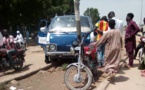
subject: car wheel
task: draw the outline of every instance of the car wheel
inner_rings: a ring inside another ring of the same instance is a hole
[[[48,64],[50,63],[49,56],[46,56],[45,54],[45,63]]]
[[[50,58],[50,62],[53,63],[58,62],[58,59],[56,58]]]

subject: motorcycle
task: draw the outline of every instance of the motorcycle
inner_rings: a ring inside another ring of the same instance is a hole
[[[16,51],[10,55],[12,55],[12,61],[13,59],[12,64],[14,65],[11,65],[9,58],[8,58],[6,49],[1,50],[3,49],[1,49],[0,54],[0,66],[1,70],[6,69],[14,69],[16,71],[22,70],[21,69],[23,66],[24,60],[25,62],[24,56],[25,58],[25,50],[21,49],[16,49]]]
[[[72,53],[73,53],[78,56],[78,61],[75,63],[69,64],[67,67],[67,69],[64,76],[64,81],[68,89],[69,88],[71,90],[87,90],[90,86],[93,81],[93,70],[97,69],[96,68],[97,63],[96,54],[96,48],[94,47],[85,46],[83,45],[84,39],[90,34],[86,35],[82,38],[82,39],[80,43],[78,41],[74,41],[74,42],[71,48]],[[73,76],[73,80],[71,82],[71,80]],[[73,71],[74,69],[74,73]]]
[[[83,62],[84,64],[88,66],[94,76],[95,75],[97,74],[95,73],[97,70],[96,66],[98,65],[97,58],[97,53],[95,45],[94,47],[86,46],[84,46],[83,51],[84,49]]]
[[[138,34],[136,35],[140,37],[140,43],[143,45],[139,51],[139,63],[141,63],[145,57],[145,32],[142,32],[142,35]]]
[[[14,42],[17,48],[22,48],[20,49],[26,50],[26,42],[25,41],[23,42],[19,42],[18,40],[14,40]]]

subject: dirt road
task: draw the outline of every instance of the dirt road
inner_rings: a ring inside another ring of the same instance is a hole
[[[0,72],[0,83],[6,82],[10,80],[12,80],[20,76],[23,76],[30,73],[35,71],[44,67],[48,66],[50,65],[45,64],[44,59],[44,54],[41,47],[39,46],[34,46],[32,47],[28,47],[28,48],[26,52],[25,60],[24,65],[21,71],[17,72],[16,72],[13,70],[9,70],[4,72]]]
[[[64,83],[64,74],[65,72],[61,70],[56,69],[56,71],[50,72],[50,68],[49,70],[41,71],[40,71],[36,74],[26,78],[17,82],[20,83],[16,85],[10,84],[7,85],[8,88],[12,86],[16,87],[17,89],[30,90],[68,90]],[[99,77],[101,76],[101,72],[99,76],[98,74],[98,77],[95,77],[95,84],[92,84],[92,85],[89,90],[92,90],[98,87],[95,87],[105,78],[103,77]]]
[[[64,83],[64,73],[66,73],[62,70],[62,66],[65,62],[66,64],[65,59],[64,62],[62,60],[60,65],[60,62],[57,66],[56,64],[51,68],[49,69],[44,71],[40,71],[33,75],[24,79],[18,80],[17,79],[18,84],[14,84],[9,82],[6,86],[7,86],[7,90],[9,90],[10,87],[13,86],[17,88],[16,90],[20,89],[27,90],[68,90]],[[43,66],[47,64],[44,63],[44,54],[42,50],[39,46],[35,47],[29,47],[26,53],[26,58],[25,56],[26,61],[24,67],[21,72],[15,72],[11,70],[5,75],[0,77],[0,80],[5,80],[9,78],[11,78],[18,75],[23,73],[24,75],[27,72],[32,70]],[[99,71],[98,74],[99,75],[95,77],[95,84],[92,84],[91,88],[90,86],[90,90],[91,90],[95,89],[98,84],[104,79],[104,77],[100,77],[102,74],[103,73]]]
[[[8,89],[12,86],[16,87],[17,89],[28,90],[68,90],[64,83],[64,71],[57,69],[63,67],[60,65],[55,69],[51,69],[43,71],[40,71],[36,74],[21,80],[19,80],[17,85],[11,84],[10,83],[7,85]],[[132,69],[128,70],[124,70],[117,74],[117,75],[114,81],[115,83],[110,84],[107,90],[125,90],[130,88],[128,86],[132,87],[132,86],[136,87],[132,90],[137,90],[138,87],[142,86],[143,89],[139,89],[142,90],[144,89],[144,86],[139,82],[143,82],[144,78],[143,80],[140,76],[139,70],[137,69],[138,63],[137,61],[136,67]],[[44,58],[42,50],[41,52],[37,52],[31,51],[32,52],[28,52],[27,59],[31,60],[40,59],[42,60],[43,63]],[[95,77],[95,84],[92,84],[92,85],[89,90],[92,90],[97,88],[98,84],[103,80],[105,79],[101,76],[102,74],[103,73],[99,73],[98,77]],[[37,66],[41,66],[40,62],[39,64],[38,62]],[[118,89],[122,87],[126,87],[121,89]],[[123,56],[124,54],[126,52],[123,52]],[[34,49],[37,47],[32,48]],[[32,56],[33,54],[33,58]]]

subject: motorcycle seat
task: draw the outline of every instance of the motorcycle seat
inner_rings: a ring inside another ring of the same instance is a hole
[[[7,50],[5,49],[0,49],[0,55],[5,56],[7,52]]]
[[[25,51],[26,50],[21,49],[17,49],[16,51],[17,55],[23,54]]]

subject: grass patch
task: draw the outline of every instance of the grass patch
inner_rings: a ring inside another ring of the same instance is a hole
[[[62,70],[65,71],[67,66],[69,65],[65,63],[63,64],[62,65]]]
[[[7,88],[5,83],[1,83],[0,86],[0,90],[6,90]]]

